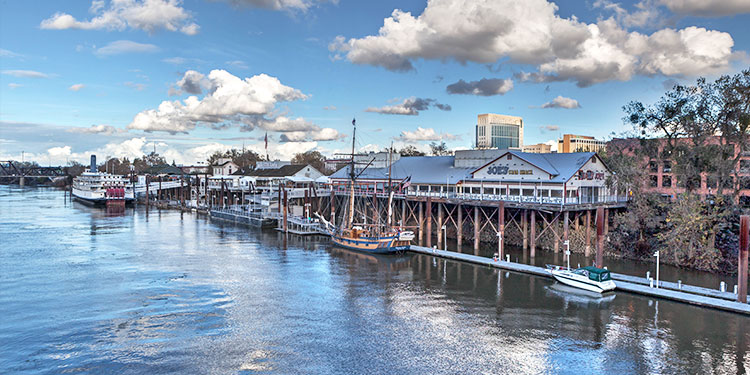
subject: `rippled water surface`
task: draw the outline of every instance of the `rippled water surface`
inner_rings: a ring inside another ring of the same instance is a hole
[[[443,373],[745,373],[750,367],[750,318],[621,292],[602,299],[566,289],[550,280],[417,255],[375,257],[333,248],[322,238],[300,238],[233,225],[187,213],[129,208],[121,215],[67,201],[61,191],[47,189],[0,187],[0,373],[217,373],[347,374],[358,373],[406,374]]]

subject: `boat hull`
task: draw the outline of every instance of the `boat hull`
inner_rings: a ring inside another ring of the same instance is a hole
[[[556,272],[552,271],[552,276],[559,282],[563,284],[597,293],[605,293],[611,291],[615,289],[614,283],[609,283],[587,282],[560,272]]]
[[[332,241],[336,246],[352,250],[360,251],[369,253],[382,254],[396,253],[409,250],[410,246],[409,244],[399,240],[395,237],[391,237],[382,239],[376,239],[364,238],[358,239],[350,238],[334,235],[331,236]]]
[[[108,202],[113,203],[124,203],[129,204],[135,201],[131,198],[114,199],[96,198],[85,197],[73,194],[73,198],[80,202],[88,205],[97,206],[105,206]]]

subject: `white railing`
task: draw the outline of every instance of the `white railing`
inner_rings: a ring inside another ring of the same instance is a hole
[[[158,182],[151,182],[149,185],[149,192],[157,192],[161,186],[161,190],[168,189],[178,188],[182,186],[187,188],[189,186],[187,182],[177,181],[162,181],[161,184]],[[146,193],[146,184],[136,184],[134,191],[137,193]]]
[[[582,197],[567,197],[569,198],[556,197],[505,195],[467,193],[443,192],[407,191],[409,192],[394,193],[394,197],[426,197],[488,201],[501,201],[534,204],[576,205],[581,204],[612,203],[623,203],[628,201],[627,196],[609,195]],[[374,194],[371,190],[355,190],[355,194],[359,195],[370,196]],[[349,194],[349,190],[345,189],[336,189],[336,194]],[[388,197],[387,193],[377,192],[378,197]]]

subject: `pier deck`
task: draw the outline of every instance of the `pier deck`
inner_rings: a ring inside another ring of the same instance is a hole
[[[660,282],[661,288],[652,288],[648,286],[648,282],[643,282],[647,279],[618,274],[615,278],[617,286],[616,291],[622,291],[660,298],[706,307],[743,314],[750,315],[750,304],[737,302],[733,300],[727,300],[727,294],[734,298],[733,293],[724,293],[705,288],[683,285],[681,290],[677,290],[677,283]],[[412,245],[409,250],[418,253],[493,267],[506,270],[551,278],[552,276],[544,268],[518,263],[499,261],[489,258],[474,255],[441,250]]]

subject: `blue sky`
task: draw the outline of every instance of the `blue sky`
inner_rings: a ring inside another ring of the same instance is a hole
[[[89,153],[131,158],[154,149],[179,163],[193,163],[220,149],[247,147],[263,153],[263,136],[268,134],[271,157],[289,159],[294,153],[317,149],[328,155],[348,148],[352,117],[358,118],[358,148],[368,150],[412,144],[424,150],[431,141],[444,141],[452,148],[471,148],[476,114],[492,112],[524,117],[526,144],[548,142],[567,132],[605,138],[631,129],[623,125],[621,107],[630,100],[653,101],[672,83],[692,83],[697,76],[715,77],[748,68],[750,0],[645,0],[637,2],[593,1],[420,1],[214,0],[60,1],[2,2],[0,12],[0,160],[21,158],[54,164],[86,160]]]

